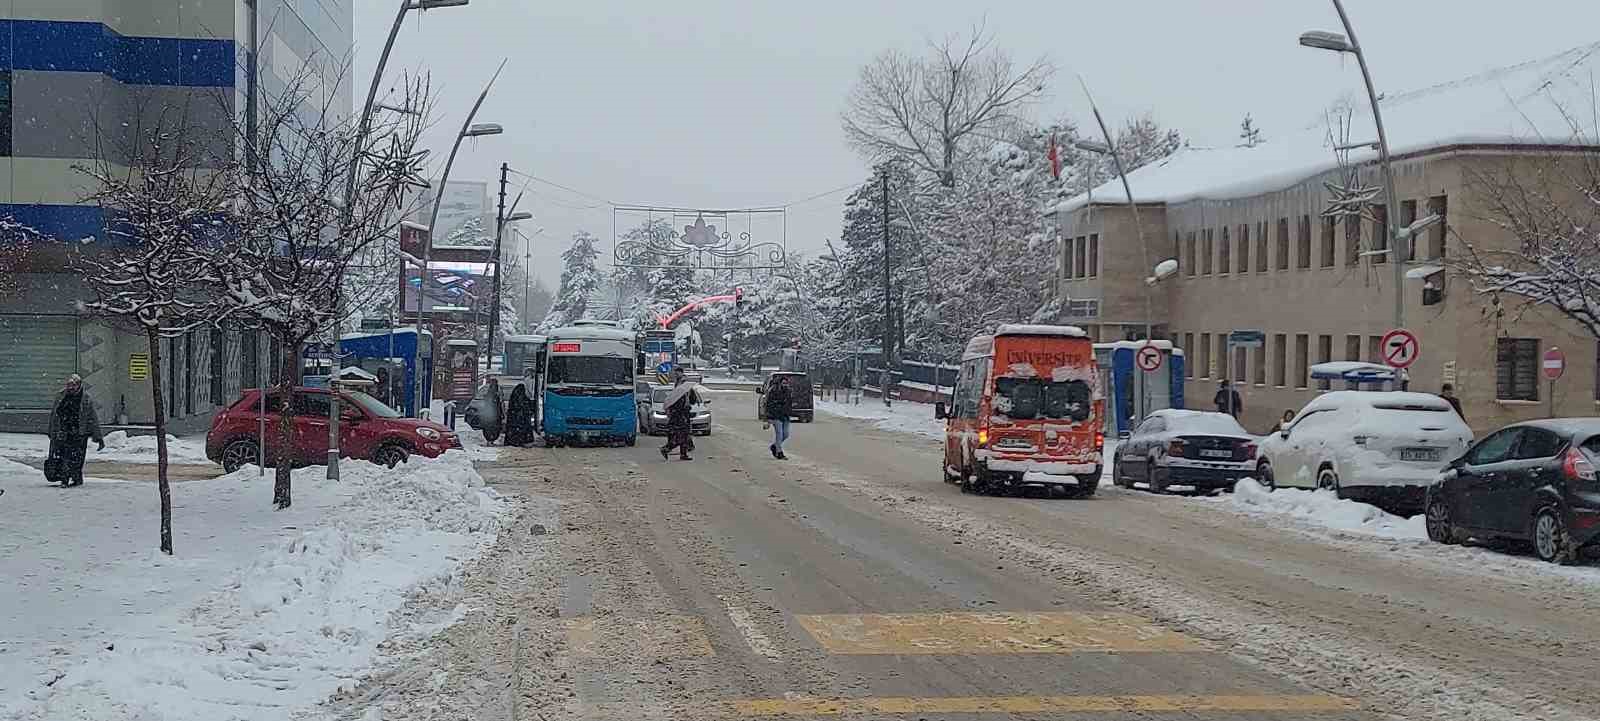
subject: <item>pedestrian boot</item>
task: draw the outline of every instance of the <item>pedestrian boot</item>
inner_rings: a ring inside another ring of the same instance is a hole
[[[777,448],[776,444],[769,444],[769,451],[774,458],[780,458],[780,453]]]
[[[659,449],[664,461],[665,460],[670,460],[670,451],[669,447],[662,447]]]

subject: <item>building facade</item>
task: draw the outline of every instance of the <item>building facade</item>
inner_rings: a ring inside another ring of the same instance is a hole
[[[1494,177],[1535,185],[1576,211],[1594,200],[1582,197],[1570,179],[1589,177],[1600,155],[1600,143],[1568,134],[1566,142],[1550,143],[1552,135],[1513,131],[1502,101],[1520,87],[1559,86],[1573,63],[1559,55],[1555,60],[1493,72],[1384,102],[1402,127],[1393,164],[1398,208],[1387,208],[1382,192],[1357,215],[1325,217],[1333,187],[1351,186],[1352,173],[1364,186],[1381,188],[1383,180],[1372,154],[1340,164],[1326,144],[1326,133],[1284,137],[1285,146],[1187,151],[1130,175],[1140,212],[1141,240],[1119,186],[1103,186],[1056,209],[1059,249],[1056,288],[1062,307],[1094,308],[1093,316],[1058,318],[1085,326],[1101,342],[1142,337],[1147,298],[1155,337],[1172,340],[1187,353],[1186,396],[1190,407],[1208,409],[1221,380],[1230,380],[1243,395],[1245,427],[1265,433],[1285,410],[1298,410],[1317,394],[1346,384],[1311,378],[1311,365],[1346,359],[1384,363],[1380,340],[1392,328],[1395,293],[1403,298],[1405,324],[1420,340],[1420,355],[1410,370],[1410,389],[1436,393],[1451,383],[1462,400],[1465,418],[1479,435],[1508,422],[1549,415],[1590,416],[1600,407],[1600,341],[1552,309],[1511,296],[1477,292],[1459,270],[1468,253],[1516,252],[1518,241],[1500,222]],[[1390,251],[1386,222],[1392,211],[1402,227],[1433,214],[1443,219]],[[1552,386],[1539,375],[1541,355],[1552,347],[1566,352],[1566,375]],[[1485,129],[1463,133],[1445,108],[1477,107]],[[1261,348],[1229,348],[1227,337],[1234,330],[1259,330],[1267,339]],[[1176,258],[1178,273],[1150,285],[1154,263]],[[1530,124],[1544,121],[1530,105],[1508,108]],[[1407,270],[1403,287],[1395,288],[1392,262],[1397,254]]]
[[[0,3],[0,216],[31,228],[52,241],[30,249],[11,275],[0,310],[0,431],[42,430],[52,399],[66,374],[81,374],[104,419],[137,425],[151,422],[147,341],[140,335],[80,316],[75,308],[88,295],[70,263],[72,253],[93,253],[107,241],[103,212],[85,200],[92,190],[81,168],[101,162],[126,167],[141,137],[159,122],[181,129],[209,149],[201,157],[224,158],[237,153],[231,129],[244,124],[251,93],[275,93],[306,67],[315,77],[316,94],[335,112],[350,113],[350,79],[341,69],[352,51],[353,0],[6,0]],[[171,414],[178,428],[205,423],[214,409],[264,377],[262,339],[230,332],[206,332],[162,342],[163,376]]]

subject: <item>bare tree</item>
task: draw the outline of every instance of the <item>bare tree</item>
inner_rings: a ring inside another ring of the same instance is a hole
[[[160,504],[160,551],[173,554],[171,493],[168,476],[167,411],[162,386],[161,339],[176,338],[219,322],[227,315],[228,303],[212,292],[218,284],[217,240],[226,235],[230,226],[237,178],[230,163],[219,163],[198,140],[206,132],[179,122],[175,128],[160,120],[144,137],[134,137],[122,154],[134,161],[124,168],[102,155],[97,163],[77,169],[90,178],[97,189],[86,199],[107,211],[106,240],[93,250],[74,254],[74,262],[95,298],[82,304],[82,312],[137,329],[148,340],[150,363],[149,379],[157,444],[158,491]]]
[[[363,269],[396,262],[393,247],[408,198],[421,197],[412,190],[424,186],[422,162],[427,152],[418,147],[430,104],[427,80],[406,80],[404,106],[416,112],[379,125],[360,138],[352,121],[339,118],[329,104],[319,103],[304,72],[282,94],[262,99],[256,136],[238,129],[252,156],[264,159],[242,182],[237,237],[221,282],[226,296],[237,306],[231,316],[247,325],[263,329],[278,341],[285,371],[279,387],[283,410],[275,456],[274,506],[281,509],[291,506],[290,448],[300,356],[308,341],[334,335],[352,309],[370,306],[369,296],[389,292],[384,283],[357,284]],[[352,197],[343,198],[351,155],[361,156]]]
[[[7,298],[19,292],[21,287],[16,275],[28,269],[33,250],[42,237],[38,231],[7,216],[0,218],[0,298]]]
[[[1022,119],[1021,112],[1041,94],[1055,70],[1043,57],[1020,68],[1008,53],[997,48],[981,26],[973,29],[965,42],[954,35],[931,47],[928,56],[917,57],[896,51],[886,51],[862,68],[840,119],[849,142],[872,162],[900,156],[939,178],[947,188],[955,185],[957,163],[973,140],[1004,135],[1002,130]]]

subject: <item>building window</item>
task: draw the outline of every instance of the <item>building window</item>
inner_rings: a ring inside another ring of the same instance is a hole
[[[1441,195],[1428,198],[1428,208],[1429,214],[1440,216],[1441,222],[1434,225],[1429,229],[1429,260],[1443,260],[1446,256],[1446,244],[1448,219],[1447,210],[1447,196]]]
[[[1388,210],[1386,205],[1374,205],[1371,209],[1373,220],[1373,253],[1371,257],[1374,264],[1381,264],[1387,262],[1387,254],[1379,253],[1389,248],[1389,235],[1387,214]]]
[[[1215,339],[1214,357],[1217,365],[1217,371],[1213,376],[1219,380],[1225,380],[1229,377],[1230,371],[1229,367],[1230,359],[1228,353],[1228,333],[1224,331],[1216,334]]]
[[[1332,360],[1332,335],[1320,335],[1318,338],[1318,351],[1317,358],[1319,363],[1326,363]],[[1329,390],[1331,386],[1330,381],[1320,378],[1317,382],[1318,389],[1323,390]]]
[[[1295,387],[1301,389],[1308,388],[1309,370],[1309,336],[1305,334],[1296,334],[1295,339]]]
[[[1229,273],[1231,269],[1231,243],[1229,235],[1229,230],[1227,226],[1222,226],[1221,233],[1220,256],[1218,266],[1219,273],[1225,275]]]
[[[1539,338],[1497,338],[1496,399],[1507,400],[1538,401],[1539,357]]]
[[[1247,363],[1248,359],[1247,354],[1248,349],[1243,347],[1239,347],[1232,350],[1234,366],[1233,380],[1237,383],[1242,384],[1246,382],[1247,376]]]
[[[0,72],[0,157],[12,157],[12,72]]]
[[[1206,229],[1202,231],[1202,240],[1201,250],[1203,257],[1201,261],[1201,271],[1203,275],[1212,275],[1214,268],[1214,238],[1212,229]]]
[[[1256,268],[1257,272],[1263,273],[1267,272],[1269,266],[1268,249],[1267,226],[1264,222],[1256,224]]]
[[[1335,231],[1336,219],[1332,217],[1324,217],[1322,221],[1322,234],[1320,252],[1320,268],[1331,268],[1335,266],[1336,252],[1336,235]]]
[[[1208,379],[1212,377],[1210,352],[1211,344],[1211,333],[1200,333],[1199,360],[1201,367],[1202,378]]]
[[[1417,202],[1413,200],[1401,201],[1401,212],[1399,223],[1401,229],[1408,227],[1417,220]],[[1409,262],[1416,259],[1416,245],[1415,238],[1407,237],[1403,245],[1404,259]]]
[[[1277,225],[1277,240],[1276,244],[1277,260],[1276,266],[1277,270],[1287,270],[1289,266],[1289,227],[1287,218],[1280,218]]]
[[[1345,233],[1346,248],[1345,261],[1346,266],[1353,267],[1359,264],[1361,249],[1361,225],[1359,216],[1345,216],[1343,222]]]
[[[1382,356],[1382,351],[1381,346],[1382,336],[1377,335],[1367,336],[1367,358],[1368,362],[1381,365],[1386,365],[1385,361]]]
[[[1183,333],[1183,348],[1186,353],[1191,352],[1195,349],[1194,342],[1194,333]],[[1190,363],[1186,363],[1185,370],[1186,377],[1191,378],[1195,378],[1195,364]]]
[[[1345,335],[1345,351],[1344,360],[1351,361],[1360,361],[1362,357],[1362,337],[1359,335]],[[1346,382],[1346,390],[1359,390],[1359,384],[1352,382]]]
[[[1273,377],[1274,385],[1281,387],[1287,384],[1287,336],[1283,334],[1273,334],[1272,339],[1273,365]]]
[[[1085,278],[1086,262],[1086,241],[1085,237],[1081,236],[1076,239],[1074,246],[1074,278]]]
[[[1252,348],[1253,364],[1253,378],[1256,385],[1264,386],[1266,383],[1266,369],[1265,344]]]
[[[1196,234],[1191,231],[1186,236],[1185,260],[1184,264],[1187,269],[1187,274],[1192,277],[1196,275],[1197,271],[1197,266],[1196,247],[1197,243]]]
[[[1250,237],[1248,224],[1241,224],[1238,228],[1239,241],[1238,260],[1238,272],[1242,274],[1250,272],[1251,268]]]
[[[1309,215],[1302,215],[1299,221],[1296,256],[1296,268],[1301,269],[1309,269],[1311,265],[1311,223]]]
[[[1088,244],[1087,273],[1088,277],[1097,277],[1098,273],[1099,253],[1099,239],[1098,234],[1090,234]]]

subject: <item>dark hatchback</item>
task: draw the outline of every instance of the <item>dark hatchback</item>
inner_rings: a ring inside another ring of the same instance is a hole
[[[1430,539],[1451,545],[1471,538],[1528,541],[1540,559],[1557,563],[1575,563],[1586,549],[1600,543],[1600,485],[1594,465],[1600,457],[1600,418],[1570,418],[1531,421],[1508,426],[1490,434],[1449,465],[1427,492],[1426,525]]]

